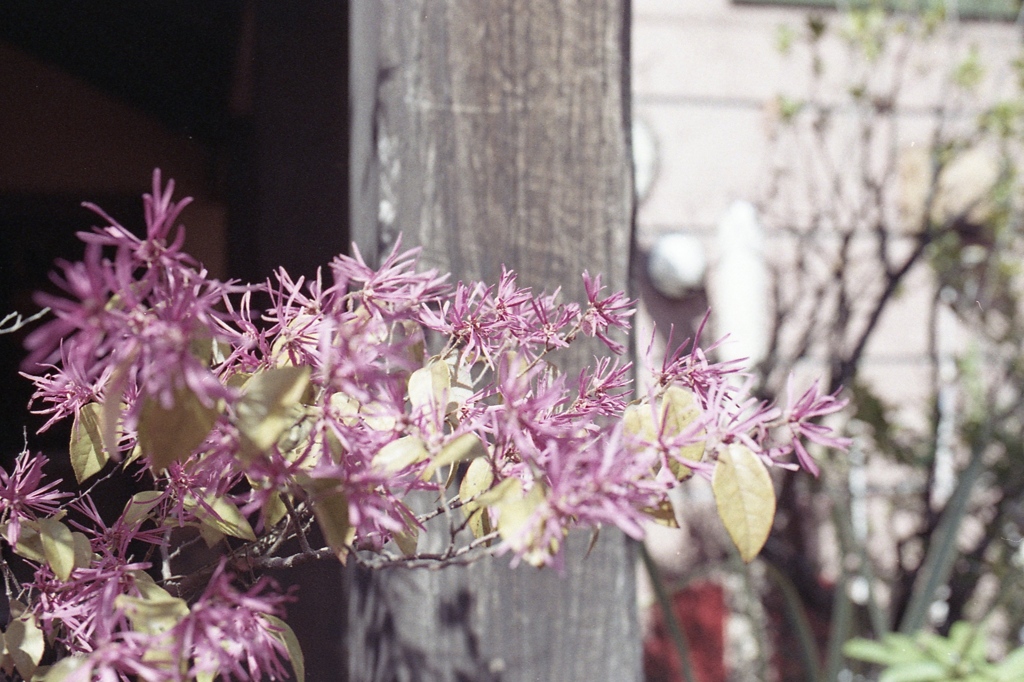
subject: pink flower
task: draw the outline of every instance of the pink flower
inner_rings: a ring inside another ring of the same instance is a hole
[[[355,258],[344,255],[337,256],[330,266],[335,278],[336,285],[342,290],[353,290],[353,284],[359,285],[359,300],[372,312],[381,314],[389,319],[417,314],[428,303],[437,301],[448,292],[447,275],[439,275],[435,269],[420,273],[415,271],[416,259],[420,249],[416,248],[400,253],[401,241],[399,237],[390,253],[376,270],[368,266],[355,246]]]
[[[283,604],[292,598],[270,592],[276,587],[272,581],[263,579],[244,591],[235,587],[222,562],[214,572],[204,592],[192,606],[188,615],[164,636],[172,649],[172,660],[192,661],[189,672],[191,676],[208,673],[226,680],[282,680],[290,678],[287,667],[288,651],[279,637],[280,631],[265,616],[283,616]]]
[[[582,317],[582,330],[584,334],[599,338],[613,353],[620,354],[625,353],[625,346],[609,337],[608,330],[616,328],[624,331],[630,328],[629,318],[635,314],[635,301],[629,300],[623,292],[617,292],[605,298],[601,298],[602,287],[600,274],[593,278],[585,270],[583,278],[589,304]]]
[[[22,370],[34,371],[38,365],[55,361],[58,349],[63,341],[75,338],[75,348],[82,348],[74,359],[78,361],[86,361],[99,349],[106,336],[107,307],[116,278],[113,273],[114,267],[109,261],[101,258],[101,247],[97,244],[88,244],[86,248],[83,261],[72,263],[60,259],[56,264],[63,274],[51,273],[50,278],[62,290],[73,298],[65,298],[41,292],[36,294],[35,299],[40,306],[49,307],[56,318],[39,327],[26,337],[25,344],[30,353],[22,363]]]
[[[816,422],[820,418],[840,411],[848,404],[847,400],[838,398],[838,391],[832,394],[824,395],[820,393],[820,386],[817,380],[800,396],[794,399],[793,380],[792,375],[787,382],[787,405],[783,411],[783,416],[788,427],[790,444],[801,466],[815,476],[820,472],[816,462],[807,451],[803,443],[804,438],[825,447],[846,450],[851,443],[851,439],[834,435],[831,428]]]
[[[69,494],[58,491],[57,486],[61,483],[60,479],[43,484],[43,468],[49,460],[42,454],[31,455],[27,450],[23,450],[16,458],[14,471],[9,474],[0,468],[0,518],[8,522],[7,541],[13,545],[17,543],[20,536],[20,528],[22,520],[30,520],[55,514]]]

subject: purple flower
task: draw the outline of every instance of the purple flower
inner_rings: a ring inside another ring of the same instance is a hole
[[[265,616],[283,616],[283,603],[292,600],[289,596],[272,593],[277,586],[269,579],[262,579],[244,591],[236,588],[222,561],[211,577],[205,590],[184,618],[163,637],[172,652],[172,660],[191,661],[189,676],[208,674],[228,680],[281,680],[289,678],[287,666],[288,652],[280,637],[280,630]]]
[[[187,197],[177,202],[172,201],[174,180],[168,181],[166,188],[162,186],[160,169],[155,169],[153,174],[152,193],[143,195],[146,230],[146,239],[139,239],[92,202],[82,204],[109,222],[107,226],[90,233],[79,233],[79,237],[87,243],[114,247],[120,251],[130,254],[136,265],[173,269],[185,265],[195,265],[195,259],[181,251],[185,238],[185,230],[180,224],[172,242],[168,244],[168,238],[181,211],[192,202],[192,197]]]
[[[623,292],[617,292],[605,298],[601,298],[602,287],[600,274],[593,278],[585,270],[583,277],[589,307],[584,311],[581,325],[584,334],[598,338],[605,343],[608,348],[617,354],[625,353],[625,346],[608,336],[608,330],[615,328],[625,331],[630,328],[629,318],[635,314],[635,301],[630,301]]]
[[[401,241],[399,237],[390,253],[376,270],[367,265],[354,245],[355,257],[340,255],[330,265],[337,287],[342,290],[354,288],[353,284],[358,285],[359,300],[368,309],[389,319],[417,315],[426,304],[437,301],[448,292],[447,275],[438,276],[436,269],[420,273],[415,271],[416,261],[420,249],[412,249],[401,253]]]
[[[33,371],[41,364],[55,361],[62,341],[76,336],[75,348],[82,347],[78,359],[88,360],[97,350],[106,336],[106,307],[111,296],[114,279],[112,263],[101,258],[101,246],[89,243],[86,247],[83,261],[72,263],[61,260],[56,262],[63,274],[51,273],[50,279],[62,290],[73,298],[65,298],[41,292],[36,294],[35,300],[40,306],[49,307],[56,318],[44,324],[26,337],[25,345],[29,353],[21,365],[24,371]]]
[[[0,518],[9,523],[6,538],[10,544],[15,545],[20,537],[20,525],[23,520],[30,520],[55,514],[69,495],[58,490],[60,479],[44,483],[43,468],[49,460],[42,454],[31,455],[27,450],[23,450],[16,458],[14,471],[9,474],[0,468]]]
[[[838,398],[838,391],[825,395],[821,394],[819,384],[817,380],[801,395],[796,399],[793,384],[793,376],[787,382],[787,405],[783,410],[783,417],[788,428],[790,444],[801,466],[816,477],[819,473],[818,465],[803,445],[803,438],[823,446],[843,450],[847,449],[851,443],[851,439],[834,435],[832,429],[815,421],[820,418],[840,411],[848,404],[847,400]]]

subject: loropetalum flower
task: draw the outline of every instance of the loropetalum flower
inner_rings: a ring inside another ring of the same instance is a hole
[[[605,356],[571,378],[557,369],[563,354],[580,336],[596,338],[618,355],[635,307],[623,293],[606,293],[599,277],[583,273],[585,303],[520,286],[515,272],[504,269],[499,283],[449,282],[444,274],[416,270],[416,250],[402,252],[399,241],[376,269],[359,255],[338,257],[309,281],[278,270],[268,282],[250,285],[215,280],[183,250],[182,207],[155,173],[152,194],[146,195],[146,233],[139,238],[94,206],[107,225],[80,236],[87,245],[82,263],[59,262],[54,281],[66,296],[39,296],[55,317],[28,336],[29,356],[23,369],[35,383],[34,409],[50,416],[46,425],[81,414],[90,402],[100,405],[78,428],[77,472],[129,452],[120,464],[142,488],[116,520],[105,519],[83,492],[67,505],[56,485],[42,479],[43,458],[21,454],[11,475],[0,471],[0,520],[7,522],[5,539],[36,572],[28,588],[32,614],[59,655],[74,655],[72,679],[282,679],[289,634],[270,615],[282,615],[284,600],[269,582],[247,587],[236,576],[255,570],[297,534],[305,557],[328,550],[339,558],[409,546],[430,516],[469,526],[482,544],[534,564],[559,563],[569,529],[612,525],[639,539],[650,516],[665,513],[669,490],[693,474],[710,477],[722,451],[741,444],[765,465],[818,471],[804,441],[839,449],[849,444],[818,421],[842,409],[845,401],[812,388],[798,397],[790,388],[784,408],[752,399],[738,382],[739,364],[714,362],[700,344],[703,322],[692,341],[672,346],[658,365],[647,358],[653,381],[648,394],[633,397],[633,364]],[[229,557],[205,568],[205,589],[192,590],[189,603],[152,582],[158,575],[169,588],[185,584],[176,572],[176,536],[196,531]],[[19,529],[26,523],[50,539],[74,537],[75,555],[18,546]],[[418,517],[405,502],[414,490],[432,490],[446,509]],[[142,602],[168,617],[159,627],[141,627],[135,605]],[[306,547],[312,524],[319,524],[327,548]],[[269,295],[267,310],[251,309],[256,291]],[[155,452],[154,432],[178,448]],[[159,649],[181,665],[170,666],[148,653]],[[464,475],[462,499],[446,491]]]
[[[203,351],[218,343],[228,347],[243,346],[248,339],[230,324],[221,306],[226,298],[247,288],[214,280],[181,249],[185,231],[180,226],[172,243],[166,243],[174,222],[189,199],[176,203],[171,200],[172,183],[162,190],[159,171],[155,172],[153,194],[145,196],[147,238],[139,238],[97,208],[88,205],[110,222],[108,226],[78,235],[86,244],[85,259],[79,263],[58,262],[64,274],[52,279],[70,298],[39,293],[38,302],[51,308],[57,318],[31,333],[25,343],[31,351],[22,369],[35,375],[37,389],[33,399],[38,411],[56,416],[78,411],[85,396],[117,404],[129,398],[122,420],[125,431],[132,431],[146,399],[152,399],[168,410],[174,403],[176,393],[188,389],[207,407],[235,393],[218,378]]]
[[[9,474],[0,468],[0,521],[6,523],[6,539],[14,545],[19,541],[22,521],[48,516],[57,512],[63,502],[69,495],[59,490],[60,480],[44,482],[44,468],[48,461],[47,457],[40,453],[33,455],[26,448],[16,457],[14,471]]]
[[[159,638],[158,646],[168,646],[173,661],[192,661],[189,677],[216,676],[226,680],[284,680],[289,678],[287,665],[288,655],[286,644],[282,640],[282,630],[267,618],[283,616],[283,605],[290,597],[275,593],[274,582],[264,579],[245,590],[239,590],[221,562],[213,573],[203,593],[184,618]]]
[[[601,275],[592,277],[585,270],[583,278],[588,301],[588,306],[581,321],[583,333],[601,339],[613,353],[620,354],[625,353],[625,347],[620,343],[612,339],[608,334],[611,329],[626,331],[630,328],[629,319],[635,312],[634,302],[629,300],[623,292],[616,292],[602,299]]]
[[[819,468],[814,459],[808,452],[804,444],[804,438],[826,448],[845,449],[850,445],[851,439],[835,435],[829,427],[816,421],[822,417],[837,413],[845,407],[846,401],[838,397],[838,392],[831,394],[821,394],[819,382],[815,381],[802,395],[796,398],[792,376],[787,383],[787,405],[781,412],[788,427],[789,446],[795,454],[801,466],[817,477]]]

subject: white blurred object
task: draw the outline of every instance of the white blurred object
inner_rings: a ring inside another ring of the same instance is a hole
[[[659,166],[658,143],[655,135],[650,125],[642,119],[634,118],[632,126],[632,152],[634,167],[634,180],[638,202],[642,202],[647,198],[654,183]]]
[[[681,233],[671,233],[660,236],[652,247],[648,255],[647,266],[648,275],[653,286],[662,295],[672,299],[680,299],[690,292],[703,287],[707,264],[703,246],[700,240],[694,236]]]
[[[716,338],[729,334],[729,340],[720,347],[719,353],[723,360],[746,358],[749,367],[764,359],[767,352],[769,317],[768,275],[764,257],[765,243],[763,230],[758,220],[755,207],[749,201],[736,201],[728,209],[719,224],[717,239],[718,261],[713,273],[713,285],[711,289],[711,305]]]

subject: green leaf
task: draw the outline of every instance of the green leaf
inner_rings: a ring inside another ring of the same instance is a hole
[[[766,541],[774,519],[776,501],[772,481],[764,464],[746,445],[732,444],[721,450],[712,478],[712,485],[718,513],[743,560],[748,563],[756,557]]]
[[[426,366],[413,372],[410,376],[408,390],[410,404],[413,410],[428,409],[432,407],[443,410],[447,407],[447,395],[451,385],[451,372],[447,363],[439,361],[432,361]]]
[[[215,409],[204,406],[194,392],[187,388],[176,390],[174,406],[167,410],[155,398],[149,397],[145,399],[139,421],[138,432],[139,443],[144,454],[149,458],[150,465],[156,472],[165,469],[173,462],[187,458],[206,438],[219,416]]]
[[[440,467],[449,466],[472,459],[482,457],[487,454],[487,450],[482,441],[475,434],[467,433],[456,438],[442,448],[440,452],[426,467],[421,477],[425,481],[429,481]]]
[[[884,636],[883,642],[889,649],[892,653],[893,659],[893,663],[904,663],[925,661],[928,660],[928,656],[913,637],[902,633],[889,633]]]
[[[429,455],[422,439],[416,436],[404,436],[388,443],[378,451],[372,460],[373,467],[388,473],[394,473],[426,459]]]
[[[882,672],[879,678],[879,682],[937,682],[948,678],[950,671],[938,662],[925,660],[897,664]]]
[[[947,666],[955,666],[960,659],[960,652],[949,639],[930,632],[923,632],[918,635],[918,641],[925,650],[934,660]]]
[[[542,485],[537,481],[528,492],[523,492],[522,483],[516,478],[506,494],[497,505],[499,514],[497,528],[500,535],[515,550],[527,549],[535,541],[535,533],[528,531],[535,513],[545,501],[545,493]],[[524,558],[528,563],[539,565],[540,557],[535,550],[526,554]]]
[[[255,541],[256,537],[250,524],[233,503],[224,497],[210,497],[203,497],[204,505],[192,499],[186,499],[186,506],[192,508],[202,525],[210,528],[221,534],[239,538],[249,541]]]
[[[256,373],[244,384],[244,394],[236,405],[236,425],[252,447],[246,449],[249,457],[255,452],[264,452],[271,448],[286,431],[295,424],[302,412],[302,402],[310,383],[310,368],[305,366],[283,366]]]
[[[325,479],[311,479],[304,486],[310,494],[309,503],[327,544],[342,564],[346,563],[350,545],[354,537],[354,530],[349,523],[349,508],[347,496],[338,486],[337,482]]]
[[[491,488],[494,480],[494,475],[490,462],[485,458],[477,458],[471,462],[460,485],[459,494],[460,498],[464,503],[462,508],[467,517],[467,523],[475,538],[479,538],[489,534],[493,531],[489,514],[485,506],[475,498]]]
[[[58,520],[51,518],[38,519],[39,534],[46,562],[60,581],[67,582],[75,566],[75,541],[70,529]]]
[[[14,548],[15,553],[25,558],[38,563],[43,564],[47,563],[46,557],[43,547],[38,524],[36,521],[22,520],[19,538]],[[4,527],[4,536],[10,543],[10,537],[9,532],[10,526],[9,524]]]
[[[986,661],[987,640],[984,625],[980,624],[976,626],[966,621],[955,621],[950,628],[949,640],[961,657],[966,660],[981,662]]]
[[[880,665],[890,665],[898,661],[898,657],[894,657],[892,650],[882,643],[862,638],[848,640],[842,647],[843,653],[846,657]]]
[[[190,612],[187,603],[182,599],[174,597],[154,584],[149,587],[146,594],[136,597],[123,594],[116,596],[114,606],[124,612],[134,631],[157,636],[172,629]]]
[[[133,495],[128,502],[122,515],[123,520],[128,527],[133,527],[145,520],[153,509],[158,506],[164,495],[163,492],[150,490],[152,491],[141,491]]]
[[[76,414],[72,429],[70,443],[70,458],[77,482],[81,483],[101,471],[109,460],[109,453],[102,436],[102,406],[97,403],[88,403]]]
[[[1004,659],[994,666],[993,673],[996,679],[1002,682],[1007,682],[1018,681],[1024,679],[1024,647],[1020,647],[1010,652]]]
[[[660,400],[658,408],[658,418],[657,423],[650,405],[645,403],[630,405],[625,411],[623,417],[625,431],[647,443],[654,444],[661,440],[669,440],[682,433],[692,425],[694,421],[700,417],[700,409],[692,391],[675,386],[670,386]],[[677,480],[681,481],[690,477],[693,471],[678,460],[700,461],[703,457],[705,444],[702,440],[682,447],[670,454],[670,467]]]
[[[296,682],[304,682],[305,678],[304,656],[297,638],[293,631],[288,624],[279,618],[271,615],[263,615],[262,617],[273,626],[274,630],[273,636],[279,640],[285,647],[294,672]]]
[[[85,656],[69,656],[59,660],[47,670],[42,682],[64,682],[71,677],[74,672],[86,662]]]
[[[91,544],[87,536],[79,532],[72,532],[74,551],[74,568],[85,568],[91,565],[93,556]]]
[[[4,633],[4,641],[7,651],[12,658],[19,674],[26,680],[33,676],[45,650],[45,639],[43,633],[30,613],[25,613],[12,621]]]

